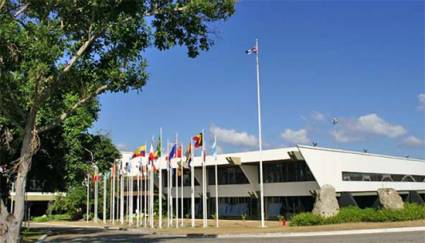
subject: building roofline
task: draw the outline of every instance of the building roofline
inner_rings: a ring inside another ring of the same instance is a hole
[[[297,148],[302,148],[309,149],[326,151],[331,152],[337,152],[342,153],[359,155],[368,156],[379,157],[384,158],[404,160],[420,162],[425,162],[425,160],[414,158],[408,158],[400,156],[395,156],[380,154],[368,153],[356,151],[340,149],[330,148],[321,147],[317,147],[305,145],[296,145]]]

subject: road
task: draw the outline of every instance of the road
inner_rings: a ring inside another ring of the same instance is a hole
[[[425,243],[425,232],[411,232],[389,233],[364,234],[352,235],[301,237],[260,238],[227,238],[229,239],[216,238],[212,236],[208,238],[201,237],[174,237],[159,235],[150,235],[141,233],[121,231],[117,231],[98,229],[74,228],[55,228],[51,229],[53,235],[47,238],[45,242],[168,242],[172,243],[187,242],[222,242],[243,243],[266,242],[303,243],[308,243],[312,242],[317,243],[335,243],[339,242],[344,243],[379,243],[383,242],[390,243],[399,243],[403,242],[416,243]]]

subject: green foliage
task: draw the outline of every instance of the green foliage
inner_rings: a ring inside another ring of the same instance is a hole
[[[82,185],[70,187],[65,197],[59,195],[54,202],[49,208],[48,211],[54,214],[60,213],[65,213],[74,219],[82,218],[83,214],[83,211],[86,207],[86,187]]]
[[[367,222],[386,222],[401,221],[414,220],[425,219],[425,205],[421,205],[410,203],[406,203],[404,209],[398,210],[378,209],[374,209],[370,208],[362,209],[355,207],[351,207],[341,208],[340,212],[334,217],[324,218],[311,212],[301,213],[291,218],[290,225],[293,226],[306,226],[311,225],[334,224],[344,223]]]
[[[322,217],[319,216],[309,212],[304,212],[306,213],[301,213],[296,215],[291,219],[290,224],[292,226],[303,226],[318,225],[322,224]]]
[[[55,214],[53,215],[43,215],[39,217],[33,217],[32,220],[34,222],[40,222],[57,221],[61,221],[70,220],[72,219],[71,215],[65,214]]]

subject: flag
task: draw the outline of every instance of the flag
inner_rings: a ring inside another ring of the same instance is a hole
[[[177,146],[178,145],[174,144],[168,156],[168,160],[171,161],[171,159],[175,157],[177,148]]]
[[[215,139],[213,144],[212,147],[212,154],[214,158],[214,160],[217,160],[217,150],[216,139]]]
[[[142,145],[135,150],[134,150],[132,158],[141,157],[145,157],[146,151],[146,144],[145,144],[143,145]]]
[[[157,152],[155,151],[154,150],[152,143],[150,146],[149,156],[148,159],[149,157],[149,162],[150,162],[157,159]]]
[[[255,47],[253,47],[248,49],[244,52],[249,55],[252,54],[258,54],[258,49]]]
[[[196,135],[191,139],[194,141],[194,147],[197,148],[202,147],[203,145],[203,133],[200,133]]]
[[[159,136],[156,150],[156,154],[157,158],[161,157],[162,153],[161,152],[161,146],[162,148],[161,141],[161,136],[160,138]]]
[[[192,156],[192,145],[190,142],[186,151],[186,163],[190,166],[191,166]]]
[[[174,157],[178,158],[182,158],[182,153],[183,155],[182,149],[183,151],[182,145],[179,145],[177,149],[176,156]]]

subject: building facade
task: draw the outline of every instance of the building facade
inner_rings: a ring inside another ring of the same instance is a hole
[[[314,203],[314,191],[327,184],[335,187],[340,206],[351,205],[356,205],[360,207],[378,207],[377,189],[382,188],[393,188],[398,191],[404,200],[422,203],[425,199],[425,161],[414,159],[316,147],[304,146],[294,147],[264,150],[261,155],[263,163],[265,214],[267,219],[273,219],[279,215],[283,215],[288,218],[297,213],[312,210]],[[259,165],[260,155],[258,151],[217,155],[216,160],[211,156],[206,156],[208,209],[209,217],[215,213],[215,164],[218,169],[218,189],[219,205],[218,212],[221,218],[240,218],[244,215],[248,218],[258,218],[260,205],[260,181]],[[202,157],[194,157],[191,165],[194,166],[196,214],[199,218],[202,213]],[[190,168],[185,168],[183,172],[183,195],[181,195],[181,178],[178,179],[179,197],[183,196],[184,200],[183,206],[185,216],[190,215],[191,190],[190,182],[191,178]],[[158,168],[163,170],[162,175],[163,193],[167,192],[167,161],[160,159],[156,162]],[[123,152],[122,163],[129,163],[133,166],[138,163],[147,163],[146,158],[131,160],[131,153]],[[176,172],[172,180],[172,198],[176,196]],[[185,158],[175,158],[171,160],[170,167],[175,168],[180,160]],[[155,182],[157,193],[159,184],[157,176]],[[164,201],[167,196],[163,194]]]

